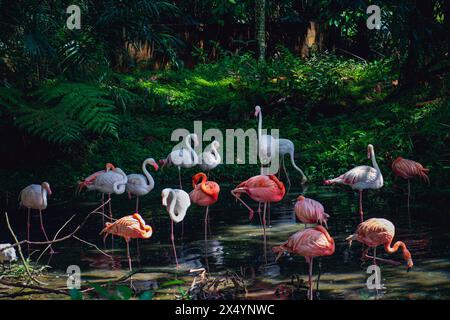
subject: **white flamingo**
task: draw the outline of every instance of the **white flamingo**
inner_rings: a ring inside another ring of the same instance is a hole
[[[142,164],[142,170],[144,174],[128,174],[127,178],[126,190],[131,198],[131,194],[136,195],[136,212],[138,212],[139,196],[143,196],[147,194],[154,189],[155,183],[153,178],[146,168],[146,164],[152,164],[156,172],[159,168],[157,164],[153,158],[147,158]]]
[[[273,156],[275,156],[276,145],[278,144],[278,152],[282,162],[283,169],[286,175],[288,182],[289,186],[291,185],[289,177],[284,164],[284,158],[287,153],[290,157],[292,166],[301,174],[302,178],[301,183],[303,185],[307,182],[307,178],[303,172],[296,164],[294,158],[294,145],[291,140],[282,138],[278,139],[274,138],[270,135],[262,135],[262,111],[260,106],[255,106],[255,117],[258,117],[258,149],[260,157],[262,163],[266,164],[270,162]]]
[[[11,263],[17,260],[17,257],[15,249],[8,243],[4,243],[6,244],[0,244],[0,263],[2,263],[2,267],[3,271],[5,270],[5,266],[4,265],[5,261],[9,261],[9,267],[11,270]]]
[[[117,168],[111,169],[107,168],[107,171],[97,176],[94,183],[95,189],[104,194],[108,194],[109,206],[109,215],[112,223],[111,195],[112,194],[123,194],[126,189],[127,180],[128,182],[127,176],[122,169],[115,167]]]
[[[27,240],[30,241],[30,215],[31,209],[39,210],[40,218],[41,229],[47,241],[50,241],[46,233],[43,222],[42,214],[42,210],[45,210],[47,207],[47,196],[50,196],[52,193],[50,186],[48,182],[42,182],[41,186],[37,184],[32,184],[24,188],[20,193],[20,206],[28,208],[27,229]],[[50,245],[50,251],[53,255],[54,251]]]
[[[211,144],[207,146],[202,154],[201,163],[199,164],[200,168],[204,171],[207,171],[209,177],[209,171],[213,169],[218,166],[221,162],[221,157],[219,152],[218,149],[220,145],[219,141],[215,140],[211,143]]]
[[[176,262],[177,270],[179,266],[178,262],[174,240],[174,222],[177,223],[183,221],[187,211],[191,204],[190,198],[188,193],[180,189],[164,188],[161,193],[162,201],[162,205],[166,207],[167,212],[168,212],[171,219],[171,239]]]
[[[339,184],[348,185],[352,187],[352,189],[359,191],[359,207],[361,222],[363,222],[362,195],[363,190],[368,189],[380,189],[383,185],[383,177],[376,160],[373,144],[369,144],[367,147],[367,157],[372,160],[373,167],[364,165],[362,166],[358,166],[352,169],[336,178],[324,181],[325,185]]]
[[[181,176],[181,167],[186,168],[192,168],[198,164],[198,155],[192,147],[191,140],[194,142],[194,147],[198,146],[199,142],[197,134],[193,133],[186,136],[184,141],[185,146],[181,147],[180,149],[174,150],[168,155],[166,159],[159,160],[162,165],[161,168],[172,165],[176,166],[178,169],[179,179],[179,183],[180,189],[182,189]]]

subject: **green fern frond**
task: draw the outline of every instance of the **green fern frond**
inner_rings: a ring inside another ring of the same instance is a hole
[[[33,134],[52,142],[61,144],[81,141],[87,131],[101,135],[111,135],[117,137],[118,117],[115,113],[116,109],[113,100],[109,99],[108,91],[90,84],[80,83],[58,83],[44,86],[31,94],[34,103],[28,104],[23,98],[18,90],[0,87],[0,104],[5,106],[8,111],[15,116],[15,124]]]

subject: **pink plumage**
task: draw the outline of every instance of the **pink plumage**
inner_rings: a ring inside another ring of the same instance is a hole
[[[325,213],[323,205],[319,202],[315,200],[308,198],[303,197],[305,196],[299,196],[296,203],[294,208],[296,216],[301,223],[309,224],[316,223],[325,225],[327,228],[327,220],[330,216],[326,213]]]
[[[329,234],[325,228],[321,226],[316,226],[315,228],[311,228],[299,231],[289,237],[289,239],[284,243],[278,246],[272,247],[274,252],[279,254],[286,252],[304,256],[308,263],[310,258],[321,256],[328,256],[333,254],[335,250],[335,246],[334,239]]]
[[[359,191],[359,210],[361,221],[363,221],[362,194],[363,190],[368,189],[380,189],[383,185],[383,177],[378,165],[376,161],[374,149],[373,145],[369,144],[367,147],[367,155],[368,159],[371,159],[373,167],[364,165],[362,166],[358,166],[350,170],[336,178],[324,181],[324,185],[340,184],[347,185],[351,186],[351,188]]]
[[[414,177],[418,177],[429,184],[429,178],[427,175],[430,169],[425,168],[418,162],[400,157],[397,157],[392,164],[392,169],[395,175],[399,176],[404,179],[410,179]]]
[[[335,244],[334,240],[323,226],[318,225],[318,226],[300,231],[290,236],[286,242],[278,246],[273,247],[272,250],[274,253],[278,253],[276,260],[285,252],[287,252],[303,256],[309,265],[309,290],[308,295],[309,299],[313,299],[312,277],[313,265],[313,257],[328,256],[333,254],[335,250]]]
[[[152,234],[152,230],[151,226],[146,225],[144,220],[142,218],[138,213],[134,213],[133,215],[129,215],[121,218],[112,223],[107,222],[105,227],[100,234],[104,234],[106,238],[108,234],[115,235],[122,237],[128,242],[131,238],[138,238],[145,239],[150,238]]]

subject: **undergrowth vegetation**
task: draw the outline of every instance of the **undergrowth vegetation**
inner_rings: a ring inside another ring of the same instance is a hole
[[[297,162],[312,181],[318,181],[341,173],[355,165],[367,163],[365,148],[368,143],[373,143],[382,171],[387,173],[390,162],[389,157],[402,156],[418,160],[431,169],[431,177],[439,186],[449,175],[449,125],[448,76],[438,83],[426,83],[419,89],[411,89],[399,93],[395,85],[398,75],[392,60],[386,59],[369,62],[352,59],[331,53],[317,53],[306,59],[300,59],[280,46],[275,57],[263,63],[256,61],[250,54],[238,55],[225,54],[216,62],[201,64],[192,69],[153,71],[136,71],[129,73],[111,73],[104,80],[88,83],[68,82],[63,80],[43,82],[39,87],[25,94],[13,88],[0,88],[2,132],[15,136],[1,144],[8,165],[0,170],[5,190],[14,191],[33,181],[47,180],[57,187],[70,188],[81,178],[103,167],[106,162],[112,162],[128,172],[137,172],[146,157],[164,158],[176,143],[170,140],[172,131],[180,127],[193,131],[193,120],[203,120],[203,130],[210,128],[226,129],[239,128],[246,130],[258,126],[253,114],[255,104],[263,106],[263,128],[279,128],[281,137],[292,139],[295,145]],[[230,182],[258,173],[258,165],[227,165],[215,169],[214,177]],[[176,177],[175,171],[165,170],[156,174],[157,182]],[[203,147],[210,143],[204,140]]]

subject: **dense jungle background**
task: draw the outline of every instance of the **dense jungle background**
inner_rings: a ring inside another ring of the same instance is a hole
[[[445,0],[417,1],[256,0],[132,1],[26,1],[0,1],[0,176],[2,196],[7,192],[14,194],[28,184],[48,180],[55,190],[71,190],[85,176],[111,162],[130,172],[138,171],[142,160],[150,156],[156,159],[164,158],[175,144],[169,137],[175,128],[193,129],[193,120],[203,120],[203,128],[256,128],[257,122],[253,115],[254,106],[258,104],[263,107],[265,128],[280,128],[280,136],[294,140],[297,160],[311,181],[320,182],[365,161],[367,143],[374,144],[382,171],[387,172],[391,157],[402,156],[418,160],[429,168],[434,191],[447,196],[450,162],[449,54],[450,2]],[[257,166],[230,165],[217,168],[214,173],[215,178],[229,181],[258,172]],[[368,30],[366,9],[371,3],[381,7],[382,29]],[[66,7],[75,3],[81,7],[81,29],[68,30]],[[158,183],[176,176],[176,168],[156,173]]]

